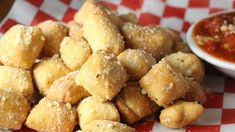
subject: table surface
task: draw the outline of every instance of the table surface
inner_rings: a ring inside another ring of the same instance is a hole
[[[0,23],[2,21],[4,17],[5,17],[12,6],[15,0],[0,0]]]

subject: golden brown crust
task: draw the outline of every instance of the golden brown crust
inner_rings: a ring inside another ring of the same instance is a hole
[[[89,15],[91,11],[95,9],[96,7],[100,7],[101,6],[99,2],[96,0],[85,0],[85,1],[79,11],[75,14],[74,19],[74,21],[78,23],[83,25],[84,21],[84,19],[86,19],[88,15]]]
[[[178,42],[182,42],[182,40],[179,33],[177,33],[171,29],[167,28],[165,28],[165,31],[167,31],[172,39],[172,40],[174,44]]]
[[[77,76],[78,72],[79,71],[75,71],[75,72],[68,73],[67,75],[61,77],[54,81],[47,92],[46,97],[52,100],[55,100],[59,102],[69,103],[74,104],[78,102],[84,98],[88,96],[89,96],[89,94],[84,88],[80,86],[75,83],[75,77]]]
[[[182,41],[183,42],[177,42],[173,44],[173,52],[180,52],[178,51],[186,53],[191,53],[192,52],[189,47],[188,44]]]
[[[204,104],[206,102],[207,98],[202,86],[197,82],[191,79],[187,79],[189,86],[189,88],[184,98],[184,100],[192,102],[199,102],[200,104]]]
[[[35,84],[39,90],[41,94],[46,95],[46,93],[50,86],[54,81],[60,77],[61,77],[70,72],[70,70],[68,69],[60,58],[57,57],[59,56],[54,56],[54,57],[47,59],[45,59],[35,65],[33,69],[33,77]]]
[[[141,78],[140,82],[141,86],[145,89],[148,94],[149,97],[156,102],[159,106],[163,106],[165,107],[172,103],[176,99],[184,97],[184,96],[188,89],[188,84],[184,77],[179,73],[178,73],[176,69],[174,69],[166,59],[162,59],[158,64],[154,65],[150,71],[144,76]]]
[[[0,66],[0,89],[11,90],[17,93],[21,93],[30,103],[33,101],[34,89],[31,75],[29,71],[19,68],[8,66]]]
[[[102,50],[101,50],[94,53],[93,53],[83,65],[80,70],[79,73],[76,78],[76,83],[79,85],[83,86],[91,95],[101,97],[105,99],[111,100],[121,89],[127,80],[128,76],[124,68],[121,64],[117,59],[115,55]]]
[[[69,36],[72,37],[79,38],[83,37],[83,34],[82,25],[77,23],[74,21],[69,21],[71,22],[67,23],[67,27],[69,28]]]
[[[134,132],[137,131],[133,128],[131,128],[131,127],[121,123],[107,120],[95,120],[93,121],[92,121],[87,125],[85,127],[82,131],[83,132]]]
[[[38,27],[42,30],[43,34],[46,38],[45,46],[43,48],[41,54],[40,52],[40,57],[50,57],[57,53],[59,53],[60,45],[61,42],[66,35],[67,37],[68,32],[68,28],[62,24],[61,23],[50,20],[47,20],[37,25],[37,27]]]
[[[147,73],[156,62],[156,60],[149,54],[143,50],[135,49],[127,49],[118,55],[118,59],[127,71],[130,76],[130,79],[133,80],[138,80]]]
[[[169,55],[165,57],[166,61],[167,59],[169,63],[181,73],[185,76],[191,78],[195,79],[196,81],[200,83],[203,80],[204,76],[204,67],[202,63],[197,56],[191,53],[188,53],[178,52]]]
[[[85,39],[83,38],[65,37],[61,43],[60,52],[61,57],[66,65],[66,66],[72,70],[78,70],[88,58],[92,53],[91,49],[89,45]]]
[[[144,92],[141,90],[143,90],[138,83],[127,83],[127,85],[126,86],[122,88],[122,90],[118,95],[115,100],[116,100],[116,104],[119,111],[123,118],[125,123],[130,124],[132,124],[137,121],[144,117],[145,117],[151,114],[158,109],[158,107],[149,97],[148,98],[146,92],[145,94],[141,93]]]
[[[86,38],[90,45],[93,52],[95,52],[102,49],[107,51],[112,52],[117,55],[123,51],[124,49],[124,43],[123,38],[115,24],[112,23],[108,17],[107,13],[101,8],[98,7],[91,11],[91,12],[87,17],[84,22],[83,25],[84,37]]]
[[[26,98],[20,93],[16,93],[16,92],[9,89],[0,89],[0,128],[5,129],[10,129],[17,130],[21,129],[22,125],[27,117],[30,110],[30,104],[28,103]]]
[[[26,121],[26,126],[37,131],[46,132],[69,132],[73,131],[77,121],[77,115],[76,110],[69,104],[61,103],[55,102],[57,101],[52,101],[46,98],[44,98],[40,100],[40,101],[31,111]]]
[[[127,43],[130,48],[138,49],[142,49],[149,53],[151,53],[153,56],[157,61],[161,59],[164,56],[172,52],[172,47],[173,43],[171,38],[168,32],[164,31],[166,30],[156,25],[145,26],[141,26],[136,24],[128,23],[126,23],[122,26],[121,31]]]
[[[121,21],[121,19],[118,15],[118,12],[107,7],[101,5],[101,7],[107,14],[111,22],[117,26],[119,26]]]
[[[160,123],[166,127],[173,128],[180,128],[190,124],[199,118],[203,113],[204,109],[202,105],[193,102],[189,102],[179,101],[161,111],[160,118]]]
[[[121,25],[125,23],[129,23],[138,24],[138,20],[137,16],[133,13],[126,13],[128,14],[123,14],[119,16],[122,22],[122,23],[118,25]]]
[[[120,121],[120,117],[117,109],[114,104],[110,101],[102,101],[104,100],[93,96],[90,96],[81,101],[79,105],[78,106],[77,110],[79,118],[79,124],[82,129],[88,124],[92,121],[95,120],[108,120],[115,121],[119,122]]]
[[[19,25],[19,24],[10,28],[3,36],[0,40],[0,59],[3,64],[6,65],[23,68],[26,69],[30,69],[34,62],[35,61],[44,45],[45,39],[40,29],[36,27],[27,26]]]

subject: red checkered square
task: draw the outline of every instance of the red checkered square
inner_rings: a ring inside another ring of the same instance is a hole
[[[13,26],[17,24],[18,24],[18,22],[14,20],[9,18],[10,19],[7,19],[5,23],[0,27],[0,32],[3,33],[4,33],[8,30]]]
[[[46,20],[57,20],[55,18],[45,13],[44,12],[39,10],[35,16],[31,24],[32,25],[37,25],[37,24]]]
[[[137,132],[151,132],[154,124],[153,120],[152,122],[147,122],[143,124],[139,125],[135,127]]]
[[[215,93],[209,93],[205,94],[207,95],[207,101],[204,105],[204,107],[209,108],[222,108],[223,106],[223,93],[219,93],[213,92]]]
[[[40,7],[43,1],[44,0],[27,0],[28,2],[37,7]]]
[[[208,7],[209,5],[210,0],[203,0],[203,2],[199,0],[190,0],[189,3],[189,5],[187,6],[192,7]]]
[[[68,5],[71,3],[71,0],[59,0]]]
[[[184,21],[183,26],[182,32],[183,30],[183,32],[187,32],[187,31],[191,25],[191,23]]]
[[[124,6],[128,7],[134,10],[140,9],[142,5],[144,0],[122,0],[121,4]]]
[[[226,124],[235,123],[235,109],[223,109],[222,114],[222,124]]]
[[[118,5],[114,4],[109,2],[101,1],[102,4],[114,10],[117,10]]]
[[[210,8],[209,14],[210,12],[210,14],[215,13],[221,11],[225,10],[224,9],[218,8]]]
[[[186,128],[186,132],[220,132],[220,125],[198,125],[196,126],[192,126],[188,128]]]
[[[139,21],[142,25],[157,24],[161,23],[160,22],[160,17],[154,15],[149,13],[142,13],[140,16]]]
[[[165,6],[165,8],[164,12],[163,17],[177,17],[183,19],[185,14],[185,8],[181,8],[169,6]]]
[[[72,20],[73,20],[73,18],[74,16],[77,11],[78,10],[75,10],[71,8],[69,8],[66,12],[62,20],[64,22],[68,22]]]
[[[230,78],[226,78],[225,83],[224,91],[227,92],[231,93],[235,93],[235,80],[234,80]]]

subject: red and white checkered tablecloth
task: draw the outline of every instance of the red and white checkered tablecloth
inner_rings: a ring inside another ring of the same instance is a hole
[[[191,23],[212,13],[222,10],[234,9],[235,5],[235,1],[231,0],[102,0],[103,3],[122,14],[129,12],[135,12],[139,18],[139,22],[144,25],[153,24],[159,24],[165,27],[169,27],[179,32],[183,38],[185,38],[185,34]],[[168,129],[161,126],[159,122],[148,122],[136,127],[137,131],[142,132],[147,132],[151,131],[158,132],[192,132],[196,131],[203,132],[235,132],[235,81],[221,74],[207,74],[203,85],[207,88],[211,89],[213,92],[207,94],[208,101],[205,105],[205,112],[199,120],[189,127],[182,129]],[[29,25],[35,25],[45,20],[49,19],[67,22],[72,20],[74,15],[83,3],[83,0],[16,0],[12,8],[5,19],[0,24],[0,37],[12,26],[18,23]]]

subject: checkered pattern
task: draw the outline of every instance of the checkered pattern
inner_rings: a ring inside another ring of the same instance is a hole
[[[139,22],[144,25],[155,24],[159,24],[165,27],[169,27],[180,33],[183,38],[190,25],[197,20],[215,12],[228,9],[231,9],[235,7],[235,2],[232,0],[102,0],[102,3],[108,6],[122,14],[129,12],[135,12],[139,18]],[[235,130],[235,81],[222,75],[207,75],[203,85],[207,88],[212,90],[214,92],[207,93],[208,101],[205,105],[206,110],[203,116],[196,122],[187,128],[175,130],[165,128],[158,122],[148,122],[136,127],[137,131],[142,132],[154,131],[159,132],[177,131],[178,132],[195,132],[193,131],[205,132],[209,131],[214,132],[231,132]],[[12,26],[18,23],[29,25],[36,25],[40,22],[49,19],[67,22],[72,20],[74,15],[83,3],[83,0],[16,0],[14,5],[4,20],[0,24],[0,36]]]

